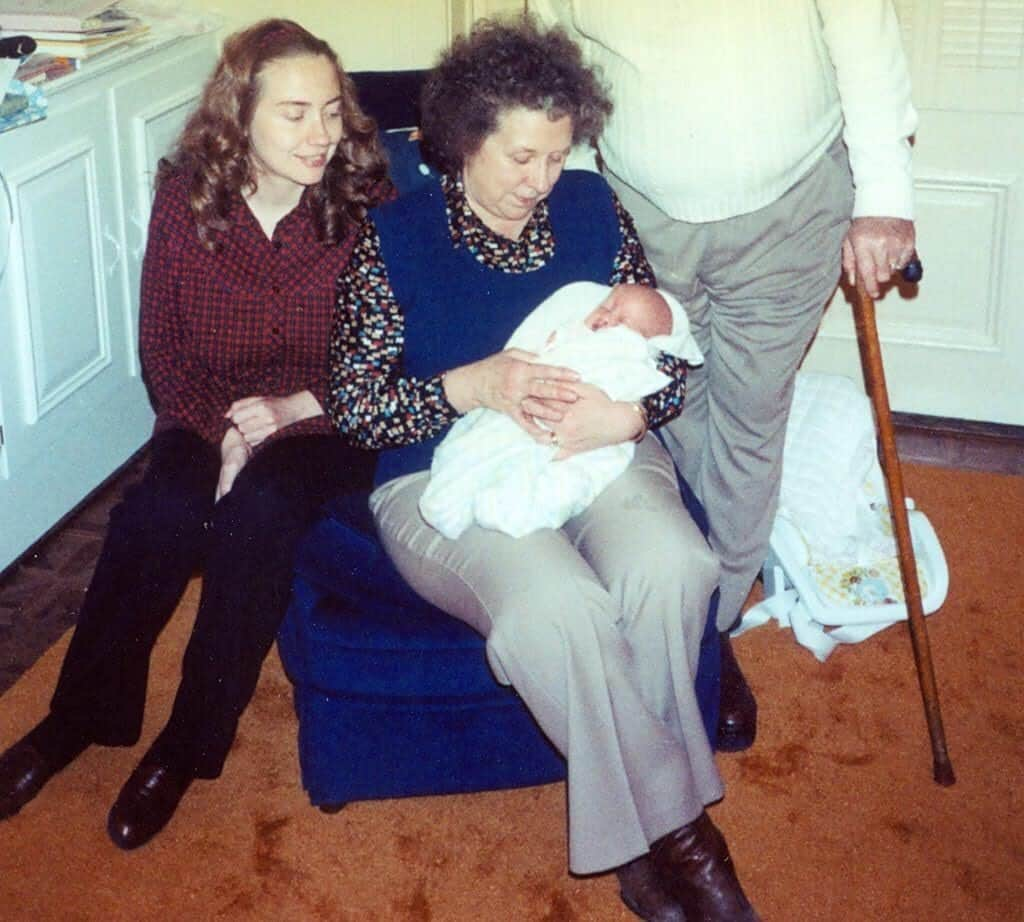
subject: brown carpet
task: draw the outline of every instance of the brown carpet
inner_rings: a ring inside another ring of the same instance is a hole
[[[948,602],[928,621],[950,748],[959,783],[948,789],[932,784],[930,755],[907,631],[900,626],[818,663],[785,632],[765,626],[736,643],[761,703],[761,733],[753,751],[719,757],[729,793],[711,814],[726,833],[745,884],[766,922],[819,922],[825,920],[1015,920],[1024,918],[1024,717],[1021,682],[1024,641],[1024,478],[907,466],[908,490],[932,519],[942,539],[953,578]],[[354,804],[332,817],[310,808],[299,786],[290,690],[275,655],[267,666],[222,779],[193,786],[166,832],[135,854],[118,852],[105,837],[105,815],[123,780],[165,717],[199,586],[194,582],[156,652],[145,738],[134,751],[91,749],[15,819],[0,824],[0,918],[7,920],[410,920],[414,922],[632,920],[619,902],[613,878],[578,879],[566,875],[563,785],[495,793]],[[43,714],[67,640],[66,636],[0,699],[0,744],[14,740]]]

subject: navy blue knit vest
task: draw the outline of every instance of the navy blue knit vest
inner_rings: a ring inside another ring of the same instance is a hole
[[[405,326],[404,374],[422,379],[500,351],[521,320],[544,299],[565,284],[578,280],[608,284],[622,239],[610,189],[599,175],[583,171],[566,171],[548,198],[550,218],[555,240],[555,256],[541,269],[525,273],[510,273],[485,267],[466,248],[453,248],[446,218],[444,196],[439,184],[432,183],[373,212],[392,289],[403,311]],[[397,476],[429,468],[434,448],[442,435],[430,440],[381,453],[376,478],[378,485]]]

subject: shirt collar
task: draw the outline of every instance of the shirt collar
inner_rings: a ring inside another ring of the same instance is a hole
[[[467,249],[482,264],[507,268],[517,267],[512,271],[532,271],[543,266],[553,253],[554,241],[550,223],[548,203],[546,199],[537,204],[517,240],[511,240],[488,227],[470,206],[461,178],[443,174],[441,179],[451,240],[454,247]]]
[[[310,190],[308,186],[303,192],[297,205],[279,220],[273,236],[279,240],[282,234],[290,238],[295,236],[304,243],[308,240],[315,240],[315,231],[310,217],[312,208]],[[236,228],[243,226],[247,228],[261,239],[266,240],[262,227],[240,193],[237,193],[231,216],[231,225]]]

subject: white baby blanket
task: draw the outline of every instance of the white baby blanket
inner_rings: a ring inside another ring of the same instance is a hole
[[[773,619],[793,629],[797,640],[823,661],[839,643],[856,643],[907,616],[882,472],[878,461],[874,423],[869,399],[847,377],[801,372],[797,377],[792,410],[786,436],[779,510],[771,535],[770,553],[764,569],[766,600],[746,612],[737,634]],[[939,541],[923,512],[911,511],[910,522],[924,610],[928,614],[943,604],[948,586],[948,573]]]
[[[488,409],[475,409],[458,420],[436,450],[431,467],[431,479],[419,503],[424,520],[453,541],[473,523],[518,537],[544,527],[556,528],[588,506],[628,465],[636,449],[632,443],[609,446],[554,462],[557,447],[537,444],[507,415]],[[622,326],[588,331],[581,320],[603,301],[609,287],[580,281],[561,288],[528,315],[506,344],[538,354],[537,362],[570,367],[614,400],[636,400],[665,386],[669,380],[655,365],[658,351],[669,352],[697,365],[704,360],[690,332],[686,313],[675,299],[662,291],[673,315],[673,333],[648,339]]]

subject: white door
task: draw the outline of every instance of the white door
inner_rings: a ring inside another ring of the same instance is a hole
[[[878,321],[892,406],[896,411],[1024,425],[1024,0],[896,0],[913,77],[914,98],[921,115],[914,151],[918,242],[926,274],[920,286],[891,289],[878,306]],[[841,291],[834,300],[804,368],[843,373],[860,380],[859,360],[849,307]]]

